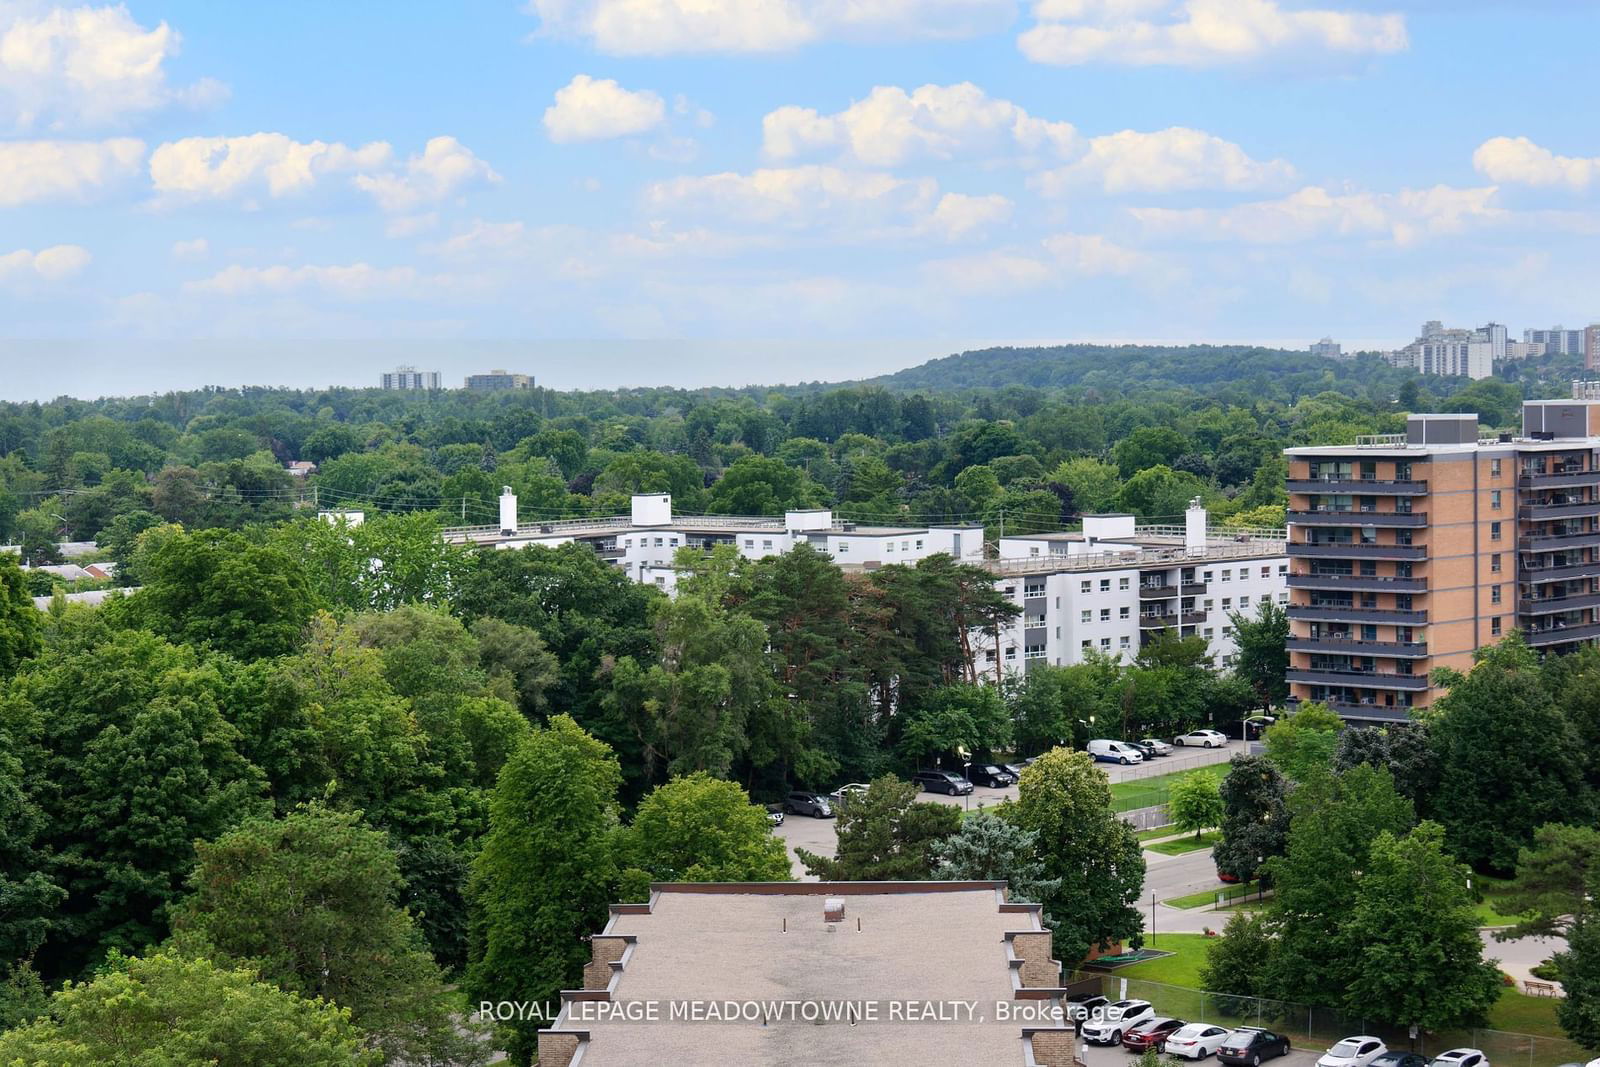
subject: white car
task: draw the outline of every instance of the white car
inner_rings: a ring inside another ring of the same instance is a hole
[[[1164,1048],[1168,1055],[1198,1060],[1216,1053],[1228,1036],[1229,1030],[1212,1024],[1192,1023],[1174,1032],[1167,1038]]]
[[[1147,747],[1155,756],[1166,756],[1172,754],[1173,750],[1173,746],[1166,742],[1156,738],[1141,738],[1138,743]]]
[[[1192,731],[1186,734],[1176,737],[1174,743],[1180,747],[1188,746],[1210,748],[1217,748],[1226,746],[1227,738],[1217,730],[1201,729]]]
[[[1375,1037],[1367,1035],[1358,1035],[1343,1039],[1330,1048],[1317,1062],[1318,1067],[1367,1067],[1374,1059],[1388,1051],[1384,1042]]]
[[[1156,1016],[1151,1002],[1140,1000],[1124,1000],[1111,1003],[1095,1010],[1091,1019],[1085,1022],[1081,1030],[1081,1035],[1084,1040],[1093,1044],[1120,1045],[1125,1031]]]
[[[1430,1067],[1490,1067],[1490,1063],[1486,1056],[1481,1050],[1469,1048],[1457,1048],[1442,1053],[1431,1061]]]
[[[850,783],[840,787],[832,792],[829,796],[837,803],[852,795],[867,792],[869,787],[866,783]]]

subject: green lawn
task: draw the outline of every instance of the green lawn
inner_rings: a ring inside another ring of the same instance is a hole
[[[1120,812],[1161,805],[1167,803],[1169,787],[1178,779],[1191,772],[1176,772],[1135,780],[1110,784],[1113,810]]]
[[[1208,831],[1198,836],[1188,835],[1171,840],[1148,844],[1144,846],[1151,851],[1166,855],[1178,855],[1211,847],[1221,839],[1220,831]]]
[[[1209,906],[1214,903],[1219,892],[1224,893],[1227,900],[1231,900],[1254,894],[1256,890],[1255,882],[1227,885],[1163,901],[1166,906],[1182,909],[1189,909]]]
[[[1206,959],[1207,946],[1213,939],[1202,934],[1186,933],[1159,933],[1146,940],[1146,948],[1174,953],[1174,955],[1118,968],[1114,972],[1116,976],[1152,981],[1194,989],[1200,988],[1199,972]]]
[[[1143,842],[1166,837],[1171,837],[1178,833],[1172,826],[1163,826],[1137,832],[1136,836],[1139,841]]]
[[[1556,1020],[1556,1008],[1560,1000],[1550,997],[1532,997],[1510,987],[1506,987],[1499,1000],[1489,1013],[1489,1028],[1512,1032],[1560,1038],[1565,1036]]]

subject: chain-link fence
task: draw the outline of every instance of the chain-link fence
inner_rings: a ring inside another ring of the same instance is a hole
[[[1593,1057],[1570,1040],[1484,1029],[1469,1029],[1440,1033],[1420,1033],[1413,1041],[1407,1030],[1334,1010],[1289,1002],[1212,993],[1138,979],[1122,979],[1113,974],[1078,972],[1073,981],[1100,979],[1102,994],[1112,999],[1133,998],[1150,1001],[1161,1015],[1226,1027],[1259,1026],[1286,1035],[1295,1048],[1323,1050],[1345,1037],[1358,1034],[1378,1036],[1394,1049],[1415,1051],[1430,1057],[1457,1046],[1481,1049],[1495,1067],[1548,1067],[1588,1061]]]

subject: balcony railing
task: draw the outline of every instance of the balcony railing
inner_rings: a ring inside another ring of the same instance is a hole
[[[1408,610],[1360,607],[1354,605],[1347,607],[1291,604],[1286,609],[1288,617],[1292,620],[1368,623],[1380,625],[1400,625],[1419,626],[1428,624],[1428,612],[1424,610]]]
[[[1290,478],[1287,482],[1287,491],[1293,493],[1314,493],[1411,496],[1425,495],[1428,491],[1428,481],[1412,480],[1387,480],[1352,478]]]
[[[1539,552],[1557,551],[1600,546],[1600,531],[1587,531],[1575,533],[1525,536],[1519,539],[1519,548],[1524,551]]]
[[[1203,595],[1207,590],[1207,584],[1203,582],[1188,581],[1182,583],[1180,587],[1182,595],[1186,596]]]
[[[1192,611],[1183,612],[1180,617],[1182,624],[1187,625],[1193,625],[1201,623],[1207,619],[1208,615],[1205,611]]]
[[[1140,629],[1157,629],[1173,627],[1179,625],[1180,616],[1175,614],[1149,615],[1141,614],[1139,618]]]
[[[1555,471],[1541,474],[1537,473],[1524,473],[1518,476],[1518,485],[1522,488],[1553,488],[1600,485],[1600,469],[1583,471]]]
[[[1392,706],[1373,703],[1360,703],[1340,701],[1328,701],[1328,707],[1343,718],[1357,721],[1376,722],[1406,722],[1412,720],[1411,709],[1404,706]]]
[[[1290,636],[1287,646],[1290,651],[1330,654],[1348,654],[1391,658],[1416,659],[1428,657],[1428,649],[1426,643],[1414,642],[1391,642],[1369,641],[1346,637],[1326,636],[1315,637],[1307,636]]]
[[[1397,690],[1415,692],[1425,691],[1430,687],[1427,675],[1411,675],[1354,670],[1306,669],[1290,668],[1287,673],[1287,681],[1305,684],[1316,684]]]
[[[1566,611],[1600,607],[1600,593],[1580,593],[1566,596],[1541,598],[1521,598],[1518,602],[1518,612],[1525,615],[1543,615],[1554,614]]]
[[[1541,566],[1523,565],[1520,569],[1521,580],[1535,584],[1546,583],[1574,578],[1600,577],[1600,560],[1564,564],[1556,566]]]
[[[1427,546],[1386,544],[1356,541],[1346,542],[1291,542],[1286,546],[1290,557],[1327,558],[1383,559],[1410,561],[1418,561],[1427,559]]]
[[[1544,503],[1528,502],[1519,507],[1519,518],[1525,521],[1540,521],[1576,517],[1586,517],[1600,515],[1600,500],[1574,503]]]
[[[1180,595],[1179,586],[1175,585],[1140,585],[1139,594],[1142,600],[1162,599],[1173,598]]]
[[[1524,631],[1528,645],[1542,647],[1580,641],[1590,641],[1600,637],[1600,624],[1580,624],[1539,630],[1529,629]]]
[[[1291,574],[1287,576],[1288,588],[1406,593],[1425,593],[1428,589],[1427,578],[1405,578],[1348,574]]]
[[[1427,525],[1427,514],[1416,512],[1394,512],[1338,510],[1317,510],[1293,510],[1287,513],[1287,521],[1292,525],[1402,527],[1420,528]]]

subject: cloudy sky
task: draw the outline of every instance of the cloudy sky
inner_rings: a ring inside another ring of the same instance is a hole
[[[1404,342],[1422,319],[1575,327],[1600,318],[1600,127],[1589,44],[1600,37],[1600,4],[1562,0],[482,0],[409,4],[137,0],[111,7],[0,0],[0,337],[0,397],[156,389],[196,384],[365,382],[395,354],[458,374],[494,357],[560,386],[828,379],[896,368],[971,342],[1074,339]]]

